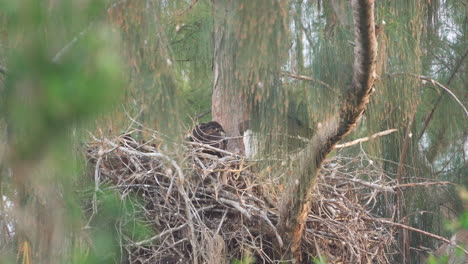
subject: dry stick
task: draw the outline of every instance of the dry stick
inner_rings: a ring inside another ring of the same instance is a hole
[[[69,42],[53,57],[52,62],[57,63],[59,62],[61,57],[70,50],[72,46],[73,46],[88,33],[90,29],[93,25],[93,22],[92,22],[83,30]],[[112,9],[123,3],[127,2],[127,0],[123,0],[113,4],[108,8],[106,10],[107,13]]]
[[[189,144],[196,146],[202,147],[219,152],[231,156],[238,158],[245,158],[242,156],[237,154],[221,149],[205,144],[196,142],[186,142]]]
[[[354,145],[364,142],[374,139],[378,137],[384,136],[392,133],[398,131],[397,129],[390,129],[380,132],[376,133],[368,137],[365,137],[341,144],[338,144],[334,147],[337,148],[345,148]]]
[[[60,59],[64,54],[70,50],[73,45],[85,36],[93,25],[93,23],[90,23],[87,28],[83,30],[68,43],[53,57],[52,62],[55,63],[59,63]]]
[[[413,227],[398,223],[382,219],[364,217],[364,219],[371,221],[377,221],[397,227],[422,234],[427,236],[444,242],[461,250],[467,255],[468,255],[468,251],[462,247],[451,241],[441,236],[436,235]]]
[[[272,229],[275,234],[276,237],[278,241],[280,247],[283,247],[284,245],[284,244],[280,235],[277,229],[270,220],[267,215],[264,211],[261,211],[260,213],[260,217],[264,219],[264,220]]]
[[[453,183],[445,181],[440,181],[442,182],[424,182],[414,183],[400,184],[393,187],[394,188],[406,188],[413,187],[422,186],[426,187],[432,185],[457,185]]]
[[[429,77],[417,75],[413,75],[413,76],[422,80],[431,82],[433,85],[438,86],[444,90],[453,97],[456,102],[462,107],[467,117],[468,115],[468,111],[467,109],[454,93],[448,88],[435,80]]]
[[[419,136],[418,140],[421,140],[421,138],[427,128],[429,124],[432,119],[434,113],[438,106],[444,94],[442,93],[438,98],[434,106],[429,114],[425,120],[424,125]],[[464,60],[468,55],[468,49],[467,49],[462,57],[458,62],[458,63],[452,73],[446,85],[449,86],[458,71]]]
[[[142,152],[128,148],[121,146],[117,145],[117,144],[112,142],[106,139],[103,141],[116,149],[123,151],[130,155],[140,156],[156,158],[162,158],[166,160],[175,168],[178,175],[181,181],[183,182],[184,178],[182,170],[177,164],[174,160],[169,157],[168,156],[158,152],[154,152],[148,153]],[[101,140],[97,139],[95,140],[101,142],[103,142]]]
[[[223,223],[224,223],[225,218],[227,214],[228,210],[226,209],[224,212],[224,213],[219,224],[217,229],[215,233],[216,235],[219,234],[221,228]]]
[[[290,72],[284,71],[283,71],[281,72],[283,76],[291,77],[292,78],[302,80],[315,82],[320,84],[331,90],[336,90],[328,84],[322,81],[308,76],[296,74]]]
[[[383,192],[387,192],[394,193],[395,191],[394,189],[401,186],[392,187],[383,185],[384,184],[379,184],[371,183],[357,178],[353,178],[335,177],[328,177],[331,179],[339,179],[352,182],[355,183],[357,183],[370,188],[382,191]]]
[[[70,50],[72,46],[73,46],[81,39],[85,36],[93,25],[92,21],[87,27],[87,28],[83,30],[69,42],[52,58],[52,62],[54,63],[58,63],[59,62],[61,57]],[[126,2],[128,0],[122,0],[114,4],[105,11],[108,12],[112,9],[121,4]],[[7,68],[1,65],[0,66],[0,73],[6,75],[8,72]]]
[[[99,171],[102,160],[102,148],[100,148],[99,151],[99,157],[96,163],[95,174],[94,178],[95,184],[95,188],[93,196],[93,203],[92,208],[93,206],[93,215],[97,213],[97,192],[99,191],[100,175]]]
[[[164,236],[170,233],[172,233],[180,230],[187,226],[187,223],[186,223],[177,227],[171,228],[164,231],[159,234],[152,237],[148,239],[144,240],[135,243],[133,244],[137,246],[141,246],[143,245],[159,239]]]
[[[230,200],[222,198],[218,198],[218,201],[225,205],[228,205],[236,209],[248,219],[250,220],[252,216],[251,215],[248,211],[241,206],[240,203]]]

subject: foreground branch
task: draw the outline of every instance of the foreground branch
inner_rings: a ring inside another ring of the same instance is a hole
[[[318,131],[306,148],[299,159],[299,171],[296,176],[291,178],[284,193],[280,210],[280,216],[279,229],[291,244],[287,245],[286,254],[291,255],[298,263],[302,263],[302,251],[301,246],[302,236],[308,213],[311,207],[311,196],[316,182],[315,178],[321,165],[326,157],[334,148],[337,143],[354,129],[368,104],[374,84],[375,68],[377,45],[374,29],[375,29],[373,10],[374,0],[354,0],[351,2],[353,13],[355,35],[354,60],[352,85],[348,90],[338,113],[331,120],[324,122],[324,126]]]

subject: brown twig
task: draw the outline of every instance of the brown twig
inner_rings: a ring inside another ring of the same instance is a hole
[[[438,182],[423,182],[413,183],[399,184],[393,187],[396,188],[404,188],[419,187],[421,186],[426,187],[434,185],[457,185],[453,183],[445,181],[442,181]]]
[[[281,71],[282,75],[285,76],[296,79],[302,80],[315,82],[331,90],[336,91],[336,89],[332,87],[328,84],[322,81],[308,76],[296,74],[289,72],[285,71]]]
[[[423,230],[419,229],[413,227],[387,220],[383,219],[379,219],[373,218],[368,220],[374,221],[376,220],[382,223],[401,228],[411,231],[419,233],[424,235],[444,242],[445,243],[455,247],[461,250],[467,255],[468,255],[468,251],[462,247],[451,241],[443,237],[427,232]]]

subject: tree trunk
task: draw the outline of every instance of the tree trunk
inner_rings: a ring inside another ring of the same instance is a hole
[[[351,86],[346,93],[339,111],[329,120],[325,121],[299,159],[298,172],[289,181],[281,201],[279,229],[286,241],[290,241],[290,245],[285,245],[287,255],[294,258],[298,263],[302,263],[301,240],[304,227],[311,205],[311,193],[315,184],[315,179],[322,163],[326,157],[333,149],[335,144],[351,132],[357,124],[365,109],[373,89],[375,76],[375,65],[377,49],[377,44],[374,32],[375,28],[373,10],[374,0],[352,0],[352,6],[355,34],[355,45],[354,52],[355,56],[353,68],[353,80]]]
[[[237,78],[236,60],[238,52],[238,44],[233,27],[233,22],[232,18],[239,9],[239,1],[227,0],[213,0],[213,6],[215,19],[214,24],[214,53],[213,62],[214,82],[212,100],[212,119],[222,125],[226,133],[226,137],[230,137],[227,148],[230,151],[242,154],[244,153],[244,148],[238,125],[243,121],[248,119],[247,100],[239,86],[240,82]]]

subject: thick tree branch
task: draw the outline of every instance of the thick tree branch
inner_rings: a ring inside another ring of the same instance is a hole
[[[328,121],[318,131],[299,159],[298,172],[289,181],[280,206],[280,216],[279,229],[291,244],[287,245],[291,254],[298,263],[302,263],[301,244],[302,233],[311,204],[311,193],[315,183],[315,179],[319,169],[326,156],[333,150],[338,141],[350,133],[357,124],[365,109],[373,89],[375,78],[375,67],[377,48],[373,10],[374,0],[352,0],[352,5],[355,35],[353,78],[352,84],[346,93],[339,111],[335,116]]]

